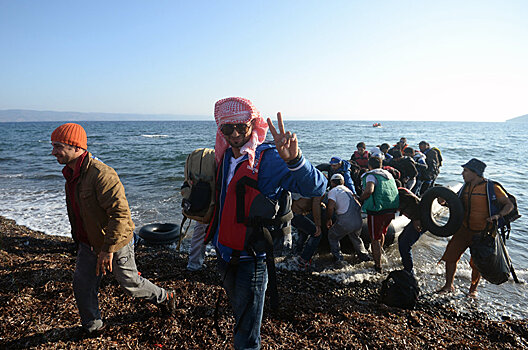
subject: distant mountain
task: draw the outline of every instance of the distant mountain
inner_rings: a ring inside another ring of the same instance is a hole
[[[211,116],[182,115],[158,114],[153,115],[145,114],[108,113],[93,113],[71,112],[24,110],[10,109],[12,110],[0,110],[0,122],[23,122],[46,121],[127,121],[150,120],[214,120]]]
[[[525,115],[510,119],[507,120],[507,122],[528,122],[528,114]]]

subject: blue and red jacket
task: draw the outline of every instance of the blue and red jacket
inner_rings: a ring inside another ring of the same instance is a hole
[[[323,174],[302,156],[296,164],[288,165],[279,155],[273,143],[263,143],[256,148],[254,168],[249,167],[247,154],[237,166],[235,173],[229,184],[227,184],[227,177],[233,152],[231,148],[227,149],[219,166],[217,178],[217,195],[215,215],[209,228],[206,241],[211,239],[219,255],[228,263],[231,259],[234,251],[240,252],[240,260],[252,258],[249,253],[243,250],[246,232],[246,226],[242,223],[238,223],[236,219],[236,186],[239,179],[246,177],[256,180],[257,189],[248,189],[245,196],[245,212],[248,213],[254,198],[259,193],[272,200],[278,200],[283,191],[297,192],[306,197],[317,197],[323,195],[327,185],[327,181]]]

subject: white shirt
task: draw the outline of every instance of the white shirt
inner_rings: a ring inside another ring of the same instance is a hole
[[[234,176],[237,165],[241,162],[244,156],[245,155],[241,155],[241,156],[237,158],[231,157],[230,161],[230,165],[228,174],[227,179],[228,186],[233,177]]]
[[[353,194],[353,192],[344,185],[338,185],[330,190],[328,193],[328,200],[332,200],[336,203],[336,207],[335,205],[337,215],[345,214],[348,210],[350,202],[350,199],[348,193]]]
[[[392,175],[387,171],[383,169],[373,169],[375,170],[371,170],[361,176],[365,177],[366,183],[370,182],[374,183],[375,186],[377,186],[378,182],[377,178],[373,175],[375,174],[380,175],[388,179],[393,179]]]
[[[366,177],[366,181],[367,183],[370,182],[374,183],[375,187],[378,183],[378,181],[376,177],[372,174],[367,174]]]

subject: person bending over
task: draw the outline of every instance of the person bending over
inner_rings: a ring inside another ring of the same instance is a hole
[[[362,204],[362,208],[368,215],[368,228],[372,243],[372,253],[375,264],[375,270],[380,273],[382,272],[381,262],[382,248],[387,230],[399,206],[398,190],[394,179],[388,171],[381,169],[382,163],[381,159],[376,157],[370,157],[368,164],[369,171],[362,176],[362,182],[364,189],[360,199]]]

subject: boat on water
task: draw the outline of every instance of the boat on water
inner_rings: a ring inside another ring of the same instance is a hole
[[[382,127],[381,123],[377,122],[379,123],[374,123],[372,126],[376,128],[381,128]]]

